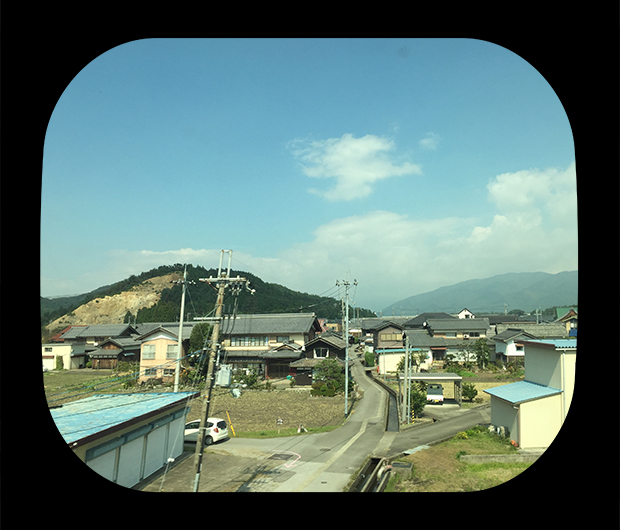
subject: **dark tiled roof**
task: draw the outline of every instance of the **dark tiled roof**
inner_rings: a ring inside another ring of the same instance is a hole
[[[449,331],[461,331],[465,332],[476,331],[485,331],[490,327],[489,324],[488,319],[484,318],[468,319],[433,319],[429,318],[427,321],[429,326],[436,332]]]
[[[413,318],[408,320],[404,323],[405,327],[410,328],[422,327],[424,322],[430,319],[444,319],[461,320],[449,314],[441,312],[426,312],[428,313],[423,313]]]
[[[221,329],[222,333],[226,335],[276,334],[301,333],[307,333],[314,327],[315,331],[320,331],[320,325],[314,313],[300,313],[296,314],[280,314],[238,315],[235,320],[224,319]]]

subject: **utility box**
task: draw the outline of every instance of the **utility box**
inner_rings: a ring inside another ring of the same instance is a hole
[[[232,365],[220,365],[219,369],[216,375],[216,379],[215,384],[218,386],[226,387],[230,386],[232,379]]]

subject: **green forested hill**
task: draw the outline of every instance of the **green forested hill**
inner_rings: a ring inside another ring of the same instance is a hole
[[[248,278],[256,292],[253,296],[244,290],[239,294],[237,302],[237,314],[244,314],[302,312],[314,312],[318,317],[333,319],[340,317],[341,305],[338,299],[294,291],[278,284],[265,282],[255,275],[243,271],[231,270],[231,276],[240,276]],[[183,264],[176,264],[156,268],[138,275],[133,275],[124,280],[103,288],[75,297],[59,298],[51,300],[41,297],[41,316],[43,325],[55,318],[95,298],[109,296],[126,291],[148,279],[174,272],[183,273]],[[209,314],[214,308],[216,300],[216,291],[207,282],[198,282],[199,278],[217,277],[217,269],[206,269],[200,266],[187,265],[187,280],[194,280],[197,284],[188,286],[185,307],[185,319]],[[170,288],[163,291],[159,303],[149,308],[140,309],[137,315],[126,315],[126,321],[137,319],[137,323],[156,321],[175,321],[179,318],[182,289],[179,284],[171,284]],[[227,294],[225,300],[226,312],[231,312],[236,298]],[[375,316],[370,310],[360,309],[360,316]]]

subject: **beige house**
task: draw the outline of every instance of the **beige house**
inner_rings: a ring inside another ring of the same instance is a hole
[[[140,354],[140,375],[138,381],[140,383],[153,378],[161,379],[165,382],[169,382],[174,379],[178,347],[178,327],[175,329],[160,326],[142,335],[137,340],[141,341]],[[181,358],[187,354],[192,327],[188,326],[184,326],[183,331],[183,340]]]
[[[575,376],[577,340],[536,340],[522,341],[525,348],[525,380],[485,390],[491,397],[491,421],[493,425],[506,428],[511,439],[523,449],[546,448],[553,442],[565,419],[573,396]]]
[[[42,351],[42,362],[43,368],[50,370],[56,369],[57,357],[62,357],[63,369],[73,369],[84,368],[86,364],[86,356],[85,349],[86,345],[83,343],[49,343],[41,345]]]

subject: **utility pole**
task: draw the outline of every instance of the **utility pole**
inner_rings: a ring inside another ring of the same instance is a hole
[[[179,329],[178,336],[178,344],[177,357],[175,369],[174,392],[178,392],[180,371],[180,362],[182,355],[182,336],[184,317],[185,297],[187,284],[195,284],[195,281],[187,281],[187,267],[185,264],[183,280],[174,280],[170,283],[182,283],[182,289],[181,308]]]
[[[345,359],[345,407],[344,414],[346,419],[348,413],[348,372],[349,358],[348,354],[349,348],[349,342],[348,338],[349,332],[349,289],[350,283],[348,280],[338,281],[337,279],[336,284],[338,286],[343,285],[345,288],[345,295],[342,299],[345,305],[344,312],[344,321]],[[357,286],[357,280],[354,280],[353,285]]]
[[[410,347],[409,342],[409,338],[405,333],[405,354],[404,373],[404,377],[403,394],[404,400],[402,409],[403,413],[403,420],[407,419],[406,420],[406,424],[410,423],[410,415],[409,410],[410,406],[409,399],[409,389],[410,385],[409,376],[409,351]]]
[[[193,491],[197,492],[199,487],[206,430],[206,425],[209,413],[211,394],[214,385],[215,375],[215,362],[216,354],[219,349],[219,337],[225,290],[230,286],[233,295],[238,295],[243,285],[254,295],[255,290],[249,287],[249,280],[238,276],[234,278],[230,278],[230,269],[232,257],[232,250],[221,250],[220,261],[217,278],[200,278],[199,281],[209,283],[213,282],[217,284],[218,292],[216,303],[216,307],[215,320],[213,328],[206,381],[206,391],[203,395],[203,403],[201,419],[197,439],[194,459],[195,471],[195,475]],[[222,264],[224,252],[229,254],[227,273],[222,271]]]

